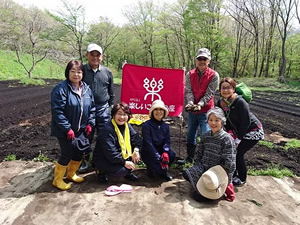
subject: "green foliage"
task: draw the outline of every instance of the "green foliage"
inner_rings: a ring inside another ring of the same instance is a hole
[[[248,170],[248,174],[254,176],[272,176],[277,178],[288,177],[293,177],[295,176],[289,169],[285,168],[283,168],[279,165],[273,164],[269,164],[271,165],[268,165],[267,169],[255,169],[251,168]]]
[[[14,154],[9,154],[9,155],[5,157],[3,161],[15,161],[16,159],[16,155]]]
[[[292,139],[292,140],[286,143],[284,147],[285,150],[289,150],[291,148],[300,148],[300,141],[296,139]]]
[[[17,62],[16,54],[12,51],[8,51],[0,50],[0,80],[21,80],[26,83],[35,84],[42,82],[40,81],[29,81],[28,76],[26,72],[22,66]],[[32,78],[45,79],[64,79],[64,72],[65,66],[52,61],[48,59],[44,59],[43,61],[36,65],[36,66],[32,73]],[[31,63],[30,55],[26,54],[21,57],[24,64],[29,66]]]
[[[266,146],[267,148],[272,149],[274,148],[274,143],[273,143],[269,141],[265,141],[261,140],[257,143],[262,146]]]
[[[40,152],[38,156],[33,159],[34,162],[49,162],[49,158],[47,156]]]

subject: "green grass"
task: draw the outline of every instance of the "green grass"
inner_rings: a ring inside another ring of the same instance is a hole
[[[20,80],[24,83],[29,82],[28,74],[22,66],[22,65],[17,62],[17,58],[15,52],[10,51],[0,50],[0,80]],[[64,73],[65,65],[60,65],[59,63],[52,61],[48,59],[44,59],[44,60],[36,65],[32,73],[32,78],[37,79],[64,79]],[[28,69],[31,65],[31,55],[22,55],[21,59]]]
[[[9,155],[5,157],[3,161],[15,161],[16,159],[16,155],[12,154],[9,154]]]
[[[34,162],[49,162],[50,161],[48,157],[42,153],[40,152],[38,156],[33,159]]]
[[[235,79],[239,82],[244,82],[253,90],[265,92],[268,91],[273,91],[282,92],[287,91],[296,92],[300,92],[300,82],[299,80],[295,80],[287,79],[287,83],[282,83],[278,82],[277,78],[257,78],[251,77],[253,78],[241,78]]]
[[[291,148],[300,148],[300,141],[296,139],[292,139],[292,140],[286,143],[284,147],[285,150],[289,150]]]
[[[257,143],[262,146],[266,146],[267,148],[272,149],[274,148],[274,143],[273,143],[269,141],[264,141],[262,140]]]
[[[272,176],[277,178],[288,177],[293,177],[295,176],[290,170],[286,168],[282,168],[280,165],[270,164],[267,169],[255,169],[251,168],[248,170],[248,174],[254,176]]]

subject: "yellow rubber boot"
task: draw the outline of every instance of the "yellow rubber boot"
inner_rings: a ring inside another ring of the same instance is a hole
[[[54,176],[53,185],[61,190],[67,190],[71,188],[71,184],[68,183],[68,184],[63,181],[63,178],[65,174],[67,167],[67,166],[60,165],[57,161],[55,168]]]
[[[84,178],[80,176],[77,175],[76,172],[80,166],[81,161],[75,161],[71,160],[68,165],[67,172],[67,179],[68,179],[74,182],[79,183],[83,182],[84,180]]]

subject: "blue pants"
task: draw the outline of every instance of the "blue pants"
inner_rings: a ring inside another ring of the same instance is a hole
[[[104,126],[107,122],[111,120],[111,114],[109,106],[107,104],[107,107],[103,107],[99,108],[96,109],[96,123],[97,135],[99,135],[99,132],[102,127],[104,127]]]
[[[204,133],[210,130],[210,128],[207,122],[206,115],[206,113],[194,114],[190,112],[189,112],[188,116],[188,120],[187,139],[187,144],[191,144],[196,145],[197,131],[200,125],[201,133],[201,137],[202,137]]]
[[[152,170],[157,174],[162,177],[166,174],[166,170],[163,170],[160,165],[161,160],[158,160],[154,158],[150,158],[146,156],[147,157],[143,157],[143,153],[142,155],[142,159],[145,164],[146,164],[147,168],[151,169]],[[176,155],[174,151],[170,150],[169,149],[168,155],[169,153],[169,165],[171,165],[175,160]]]
[[[79,161],[83,160],[82,159],[83,152],[80,151],[76,149],[76,150],[74,149],[72,145],[72,141],[68,140],[65,138],[57,138],[61,149],[61,153],[58,162],[59,164],[65,166],[71,161],[69,160]]]

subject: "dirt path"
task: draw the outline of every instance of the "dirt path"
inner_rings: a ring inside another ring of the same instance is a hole
[[[134,189],[132,193],[124,193],[110,197],[104,196],[104,190],[111,184],[119,185],[125,181],[110,181],[110,184],[104,185],[98,184],[93,173],[84,175],[86,182],[79,184],[74,184],[70,190],[64,192],[54,189],[51,184],[53,169],[53,163],[15,162],[4,162],[0,164],[0,224],[26,225],[61,224],[97,224],[152,225],[160,224],[164,225],[195,224],[269,224],[288,225],[299,224],[300,218],[300,178],[286,179],[276,179],[269,177],[249,177],[247,186],[236,189],[236,200],[232,202],[221,200],[216,202],[202,203],[196,202],[191,195],[191,185],[176,175],[176,171],[170,171],[176,178],[171,182],[164,182],[160,180],[151,180],[145,176],[146,172],[143,168],[135,172],[142,178],[138,183],[130,183]]]

